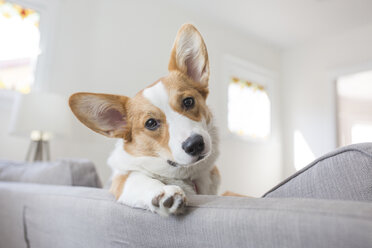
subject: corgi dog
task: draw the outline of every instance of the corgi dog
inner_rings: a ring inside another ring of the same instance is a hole
[[[197,194],[216,194],[220,181],[220,176],[217,168],[214,164],[218,154],[218,138],[212,115],[206,103],[208,94],[209,64],[207,49],[203,39],[198,30],[192,24],[185,24],[179,30],[172,49],[168,68],[170,73],[139,92],[132,98],[120,95],[88,93],[81,92],[73,94],[68,101],[72,111],[81,122],[94,131],[106,136],[119,139],[114,150],[108,159],[108,164],[113,170],[112,183],[110,191],[120,203],[136,208],[146,209],[164,216],[182,213],[187,203],[187,196]]]

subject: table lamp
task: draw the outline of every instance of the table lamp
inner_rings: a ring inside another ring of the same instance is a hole
[[[66,97],[55,94],[43,92],[33,92],[29,94],[18,94],[15,100],[9,129],[9,134],[26,137],[30,137],[31,141],[26,156],[26,161],[35,161],[50,160],[50,154],[49,141],[55,137],[61,137],[67,135],[70,127],[70,114]]]

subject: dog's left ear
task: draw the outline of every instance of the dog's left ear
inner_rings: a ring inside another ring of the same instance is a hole
[[[177,70],[185,74],[194,81],[200,83],[202,86],[207,87],[209,78],[209,65],[207,49],[203,39],[201,35],[197,29],[193,25],[189,24],[184,24],[179,30],[172,50],[169,65],[168,67],[169,71]]]

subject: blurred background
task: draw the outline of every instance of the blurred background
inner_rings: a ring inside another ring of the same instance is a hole
[[[13,0],[0,0],[0,160],[24,160],[30,149],[30,134],[33,142],[50,140],[49,156],[51,160],[62,158],[86,158],[94,162],[103,182],[109,178],[111,171],[105,163],[116,141],[96,134],[78,122],[69,111],[67,101],[69,95],[78,91],[109,93],[131,96],[167,73],[170,51],[178,28],[185,23],[193,23],[202,34],[207,45],[211,69],[209,104],[214,113],[220,133],[220,156],[217,163],[222,175],[221,192],[228,190],[257,197],[316,158],[340,146],[372,140],[372,0],[233,0],[229,1],[133,0]]]

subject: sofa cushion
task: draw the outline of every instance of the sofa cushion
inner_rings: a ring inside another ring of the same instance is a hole
[[[291,176],[265,194],[264,197],[279,197],[302,198],[334,199],[347,200],[372,201],[372,143],[361,143],[340,148],[319,158],[306,167]]]
[[[52,162],[20,162],[0,160],[0,181],[8,181],[32,183],[47,184],[76,186],[97,187],[101,187],[101,183],[97,174],[94,164],[87,160],[82,159],[78,160],[67,159],[63,159]]]
[[[165,217],[144,210],[131,208],[117,203],[112,195],[106,190],[94,188],[0,182],[0,247],[12,248],[27,247],[49,248],[82,247],[96,248],[109,247],[264,247],[270,248],[279,247],[338,247],[372,247],[372,203],[361,202],[303,199],[264,198],[259,199],[240,197],[226,197],[198,195],[189,197],[186,215]]]

